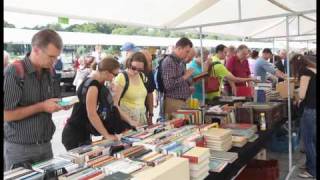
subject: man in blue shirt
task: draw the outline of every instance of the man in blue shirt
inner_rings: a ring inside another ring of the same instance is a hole
[[[262,57],[259,57],[256,62],[255,64],[254,71],[254,76],[257,77],[261,76],[261,82],[266,82],[266,80],[267,72],[280,78],[284,78],[285,76],[286,75],[279,70],[274,68],[271,63],[268,63],[268,58],[269,60],[272,56],[272,53],[270,49],[269,48],[265,48],[262,53]]]

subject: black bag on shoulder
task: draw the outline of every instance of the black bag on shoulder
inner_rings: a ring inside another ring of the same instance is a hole
[[[97,112],[104,125],[109,134],[119,134],[125,131],[131,129],[135,129],[129,123],[121,119],[120,113],[117,107],[113,105],[112,95],[111,94],[109,90],[106,86],[101,86],[103,87],[99,90],[98,99]],[[78,90],[78,91],[82,91],[81,94],[82,102],[86,104],[86,96],[88,89],[90,85],[93,80],[89,78],[88,78],[84,80],[83,88]],[[94,128],[90,122],[87,123],[87,128],[90,133],[96,136],[100,136],[100,133]]]

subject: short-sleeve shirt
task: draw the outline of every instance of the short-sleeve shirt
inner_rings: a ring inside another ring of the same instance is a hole
[[[141,109],[145,108],[145,100],[147,95],[147,91],[142,79],[139,76],[139,84],[135,85],[137,84],[130,83],[130,77],[129,80],[129,85],[127,90],[124,95],[121,99],[120,102],[120,106],[123,105],[124,105],[127,107],[134,109]],[[125,84],[125,78],[123,73],[119,73],[114,80],[114,83],[119,86],[124,88]]]
[[[194,84],[195,90],[195,91],[192,95],[193,98],[197,98],[200,101],[202,101],[203,95],[203,90],[202,81],[199,81]],[[187,69],[192,68],[194,69],[194,71],[192,75],[192,77],[199,75],[202,71],[201,65],[198,64],[194,58],[190,63],[187,64]]]
[[[220,86],[219,91],[210,93],[207,93],[206,96],[207,99],[213,99],[215,97],[220,96],[221,92],[221,85],[222,87],[224,77],[228,75],[229,73],[230,75],[230,73],[226,67],[222,64],[216,64],[215,66],[214,64],[212,71],[215,75],[216,76],[218,77],[220,82]],[[220,59],[216,56],[218,55],[215,55],[212,60],[213,64],[215,62],[220,62]]]
[[[37,73],[29,58],[29,52],[22,61],[24,68],[24,77],[19,76],[13,64],[10,64],[5,71],[3,91],[4,91],[4,110],[13,110],[20,107],[26,107],[44,101],[48,99],[53,98],[54,94],[53,89],[53,80],[50,71],[46,69],[43,69],[41,75]],[[45,112],[41,112],[25,118],[21,120],[9,122],[4,122],[4,139],[9,142],[19,144],[33,144],[39,141],[50,141],[55,131],[55,126],[52,120],[52,114]]]
[[[315,98],[316,92],[316,74],[314,72],[307,68],[303,69],[300,75],[310,77],[310,78],[307,90],[305,99],[303,101],[304,107],[310,108],[311,109],[315,109],[316,107],[316,99],[318,98]]]
[[[249,67],[248,60],[246,59],[241,62],[237,56],[232,56],[227,62],[226,67],[235,77],[239,77],[244,78],[250,77],[250,71]],[[239,82],[241,83],[236,83],[236,86],[244,86],[247,84],[244,82]]]
[[[267,72],[274,75],[276,71],[271,63],[267,62],[266,60],[262,58],[258,58],[255,64],[254,73],[254,74],[256,77],[259,76],[261,77],[261,82],[265,82],[266,81],[267,73]]]

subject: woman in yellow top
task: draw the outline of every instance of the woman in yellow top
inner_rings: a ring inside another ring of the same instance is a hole
[[[116,106],[119,106],[119,109],[128,115],[131,119],[135,121],[140,125],[147,124],[146,111],[145,102],[147,95],[147,90],[145,84],[147,82],[147,78],[143,72],[147,67],[147,63],[146,58],[144,54],[140,52],[136,52],[131,55],[126,61],[126,65],[127,69],[122,73],[119,74],[114,80],[114,101]],[[127,73],[128,81],[126,82],[125,74]],[[126,87],[126,83],[127,83],[127,90]]]

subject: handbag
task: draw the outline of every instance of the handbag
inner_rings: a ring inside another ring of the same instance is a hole
[[[218,64],[222,64],[219,62],[215,62],[214,61],[213,66],[209,67],[210,71],[209,72],[210,76],[206,78],[205,79],[205,92],[208,93],[215,92],[219,91],[220,86],[220,82],[219,78],[215,75],[214,70],[214,65]],[[212,75],[211,72],[211,70],[212,71]],[[213,72],[212,70],[213,69]]]

